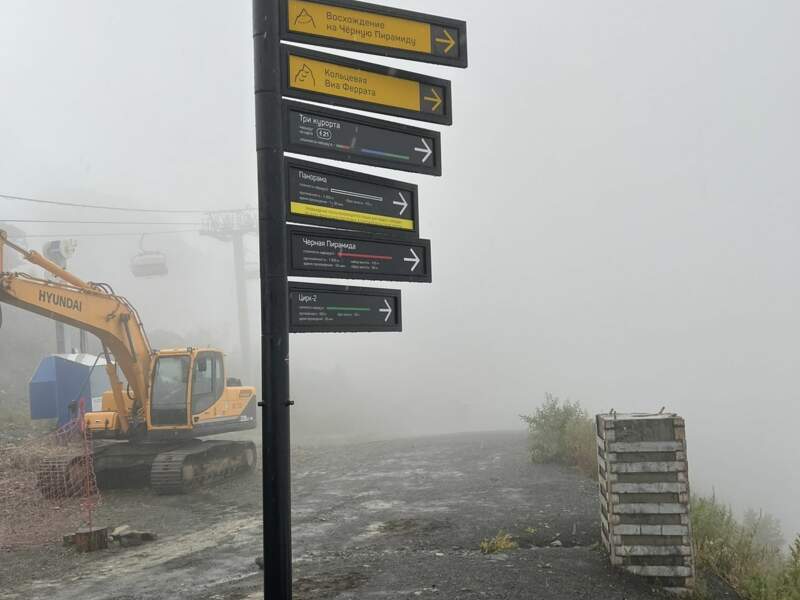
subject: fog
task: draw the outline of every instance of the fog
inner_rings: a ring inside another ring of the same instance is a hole
[[[292,336],[295,439],[342,435],[377,436],[520,428],[519,414],[532,412],[548,392],[579,401],[590,411],[658,411],[663,406],[686,417],[693,491],[711,492],[741,510],[751,505],[778,515],[788,533],[800,531],[798,344],[800,338],[799,199],[800,79],[797,74],[799,4],[793,1],[505,2],[386,0],[389,4],[468,20],[470,67],[465,71],[374,59],[453,80],[454,126],[443,130],[443,177],[434,179],[360,167],[364,171],[420,184],[421,234],[433,241],[433,285],[401,285],[404,296],[404,334]],[[250,2],[133,2],[5,0],[0,9],[0,193],[63,201],[155,208],[232,209],[257,205]],[[138,307],[149,330],[163,330],[239,353],[231,245],[191,233],[147,236],[145,246],[164,251],[170,260],[170,277],[137,281],[127,268],[141,241],[137,235],[81,238],[70,268],[83,278],[110,283]],[[197,216],[132,215],[45,206],[0,199],[0,219],[197,221]],[[193,229],[183,225],[86,226],[63,224],[16,224],[31,235]],[[253,343],[258,340],[258,284],[248,283]],[[257,261],[257,239],[249,237],[248,260]],[[15,344],[0,331],[0,344]]]

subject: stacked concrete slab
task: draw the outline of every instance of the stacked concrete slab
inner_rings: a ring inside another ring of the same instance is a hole
[[[694,563],[689,512],[689,488],[684,419],[674,414],[636,415],[613,413],[597,415],[598,468],[601,511],[601,535],[612,564],[634,574],[652,579],[653,583],[676,593],[687,593],[693,588]]]

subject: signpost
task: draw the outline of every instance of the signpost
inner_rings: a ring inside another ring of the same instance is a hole
[[[280,71],[279,0],[253,0],[253,25],[259,213],[259,231],[261,282],[261,316],[262,383],[259,393],[262,410],[260,419],[262,430],[263,511],[264,595],[271,600],[292,600],[291,503],[290,421],[289,366],[289,299],[286,260],[286,216],[284,198],[281,76]]]
[[[440,133],[358,115],[295,102],[285,102],[283,107],[285,150],[292,152],[398,170],[441,176],[441,148]]]
[[[289,0],[282,2],[281,26],[283,39],[291,41],[458,67],[467,67],[466,22],[350,0]]]
[[[376,332],[402,332],[401,291],[395,290],[314,284],[303,284],[292,282],[289,289],[290,303],[290,333]]]
[[[392,281],[431,282],[430,242],[426,240],[405,241],[388,238],[370,237],[324,229],[291,226],[289,230],[289,276]]]
[[[284,95],[311,101],[334,103],[341,106],[448,125],[452,124],[451,89],[449,81],[324,53],[312,51],[292,46],[282,46],[283,90]]]
[[[465,22],[350,0],[253,0],[253,17],[261,270],[262,398],[265,597],[274,600],[292,600],[290,461],[289,333],[338,332],[397,332],[402,330],[401,292],[394,290],[288,282],[288,276],[431,282],[430,241],[419,239],[418,186],[284,157],[287,152],[428,175],[441,175],[441,137],[438,132],[284,99],[285,97],[447,125],[452,123],[451,84],[446,80],[283,44],[282,40],[459,67],[468,65]],[[286,226],[289,220],[322,227]]]
[[[294,159],[285,159],[287,214],[290,221],[301,223],[377,232],[418,236],[419,231],[418,186]]]

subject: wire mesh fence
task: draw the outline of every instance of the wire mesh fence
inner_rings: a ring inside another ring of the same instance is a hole
[[[0,549],[11,549],[60,541],[64,535],[82,527],[92,527],[93,514],[100,501],[93,460],[91,436],[81,415],[54,432],[16,444],[7,444],[0,448]]]

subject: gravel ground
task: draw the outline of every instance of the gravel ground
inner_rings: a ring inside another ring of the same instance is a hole
[[[298,600],[375,598],[500,599],[561,599],[634,600],[659,597],[649,586],[612,571],[597,546],[597,486],[570,469],[529,464],[524,433],[484,433],[365,443],[299,447],[294,450],[293,520],[295,596]],[[261,478],[253,474],[189,496],[157,497],[148,490],[107,491],[97,519],[101,524],[126,525],[158,533],[158,541],[138,547],[81,555],[54,545],[0,554],[0,597],[4,600],[156,600],[237,600],[261,598],[262,577],[252,559],[261,554],[260,524]],[[520,548],[499,554],[482,555],[480,541],[506,531],[518,541]]]

